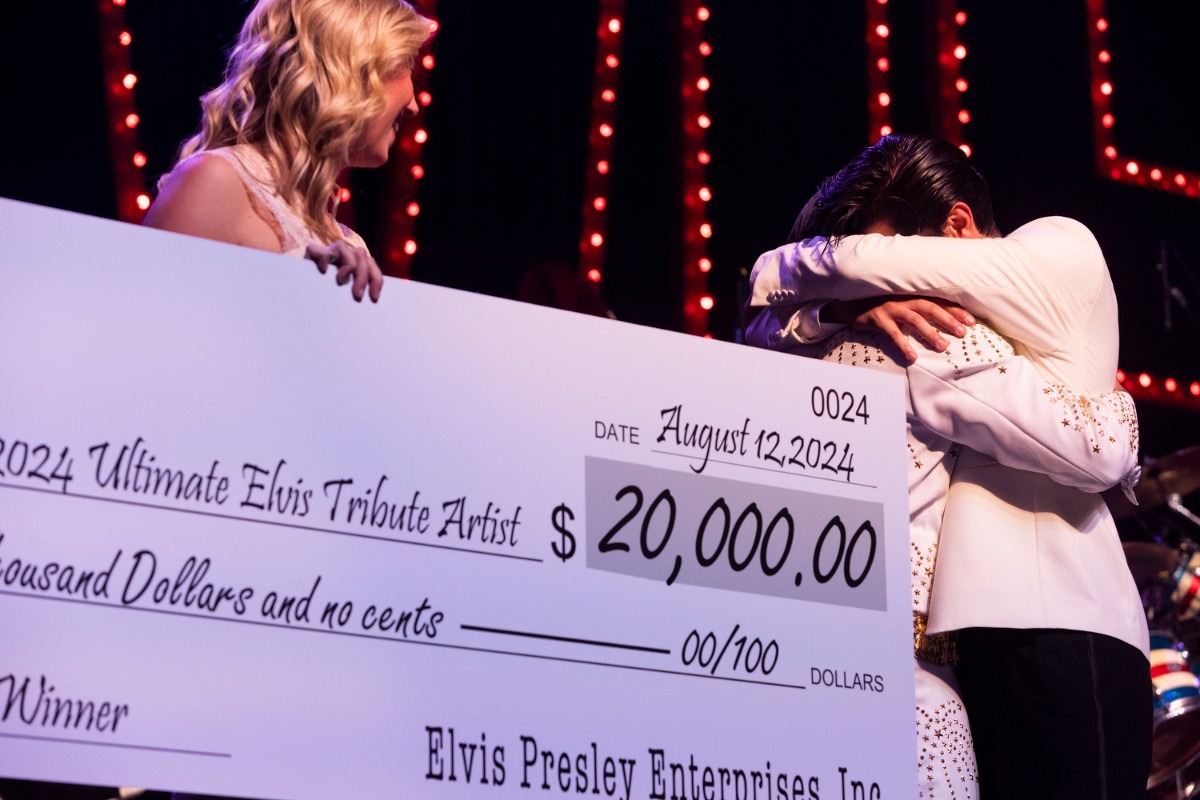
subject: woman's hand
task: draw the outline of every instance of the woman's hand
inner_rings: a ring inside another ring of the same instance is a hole
[[[976,320],[966,309],[943,300],[918,297],[890,296],[850,302],[832,301],[823,309],[822,316],[834,321],[845,322],[861,330],[877,331],[890,337],[900,350],[909,364],[917,359],[909,338],[910,334],[915,335],[934,351],[941,352],[947,350],[948,344],[942,334],[946,332],[961,339],[966,333],[966,326],[974,325]]]
[[[351,288],[352,295],[356,301],[361,301],[369,288],[369,295],[372,302],[378,301],[383,285],[383,274],[376,262],[365,248],[353,246],[344,240],[339,240],[328,245],[310,244],[306,249],[305,258],[314,261],[322,274],[326,273],[330,264],[337,268],[336,281],[339,286],[352,281]]]

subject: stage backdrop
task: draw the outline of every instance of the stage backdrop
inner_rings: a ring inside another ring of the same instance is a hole
[[[0,738],[0,776],[273,798],[597,796],[627,798],[907,798],[913,782],[913,696],[901,383],[894,377],[414,283],[388,281],[379,304],[359,304],[306,261],[0,200]]]

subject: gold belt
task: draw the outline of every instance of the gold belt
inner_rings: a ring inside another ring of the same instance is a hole
[[[916,659],[937,665],[954,665],[957,661],[955,640],[952,633],[944,633],[930,634],[926,632],[927,618],[924,614],[913,611],[914,653]]]

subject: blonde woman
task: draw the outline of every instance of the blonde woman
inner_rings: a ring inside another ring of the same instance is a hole
[[[159,182],[159,193],[144,219],[148,226],[313,260],[323,274],[334,264],[339,285],[350,282],[354,300],[379,299],[383,276],[360,236],[335,220],[338,175],[347,167],[377,167],[386,163],[401,120],[417,112],[412,79],[415,56],[430,34],[430,23],[403,0],[259,0],[247,17],[229,57],[223,82],[203,97],[201,131],[182,145],[176,167]]]

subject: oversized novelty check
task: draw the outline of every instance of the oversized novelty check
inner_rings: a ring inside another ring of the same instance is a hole
[[[358,304],[305,261],[0,200],[0,777],[263,798],[804,798],[908,798],[914,778],[913,702],[902,392],[896,377],[409,282],[389,281],[378,305]]]

